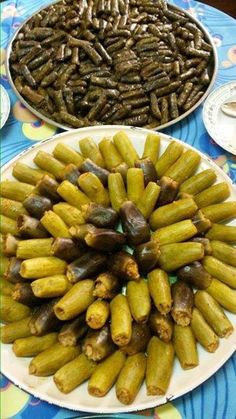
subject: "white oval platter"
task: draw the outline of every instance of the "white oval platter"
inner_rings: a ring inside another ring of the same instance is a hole
[[[28,374],[28,370],[29,358],[16,358],[12,350],[12,345],[2,345],[2,373],[8,377],[14,383],[34,396],[64,408],[94,413],[108,413],[129,412],[137,410],[142,410],[163,404],[187,393],[201,384],[215,373],[227,360],[234,352],[236,348],[236,329],[228,339],[221,339],[219,348],[214,354],[210,354],[198,345],[199,355],[199,366],[191,370],[185,371],[182,370],[177,360],[175,360],[174,371],[167,394],[164,396],[147,396],[145,385],[143,385],[133,404],[126,406],[122,405],[116,398],[114,387],[104,398],[96,398],[89,395],[87,391],[87,383],[85,383],[67,395],[60,393],[53,381],[52,377],[36,377]],[[22,153],[5,165],[2,169],[2,180],[12,178],[11,174],[13,165],[16,161],[23,162],[33,167],[33,158],[40,149],[51,153],[57,142],[64,142],[78,150],[78,141],[82,138],[90,136],[97,142],[106,137],[111,137],[120,130],[125,130],[140,155],[142,154],[145,139],[150,130],[131,127],[117,126],[100,126],[96,127],[90,127],[66,132],[58,135],[50,139],[37,144]],[[201,153],[202,161],[200,167],[200,171],[209,168],[213,168],[217,174],[218,181],[226,181],[229,185],[231,189],[231,195],[230,200],[236,200],[236,192],[229,177],[210,159]],[[161,133],[161,154],[173,138]],[[227,314],[236,328],[236,315],[228,313]],[[192,149],[194,148],[184,143],[185,149]]]

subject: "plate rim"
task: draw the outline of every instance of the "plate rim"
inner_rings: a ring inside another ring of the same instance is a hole
[[[209,164],[213,166],[216,170],[220,171],[221,175],[225,177],[226,181],[228,181],[231,185],[231,187],[234,187],[234,184],[231,178],[206,154],[199,150],[195,147],[169,134],[166,134],[153,129],[124,125],[101,125],[97,126],[92,126],[74,129],[72,130],[68,130],[64,132],[53,135],[49,138],[36,142],[29,147],[22,151],[0,167],[1,173],[6,170],[9,166],[21,157],[25,155],[32,150],[36,148],[40,148],[42,144],[46,144],[47,143],[68,135],[73,135],[77,132],[81,132],[86,131],[90,129],[96,129],[97,131],[108,130],[113,130],[111,129],[123,131],[130,130],[135,130],[140,131],[147,134],[150,133],[159,134],[162,138],[170,139],[176,141],[184,146],[184,148],[190,149],[196,151],[200,154],[202,158],[207,160]]]
[[[234,342],[230,351],[225,356],[222,361],[209,373],[203,374],[202,379],[195,385],[191,387],[188,391],[184,392],[179,391],[174,395],[169,395],[162,396],[160,400],[155,402],[154,401],[146,402],[137,406],[130,405],[126,405],[114,408],[99,406],[92,408],[88,408],[79,406],[77,407],[73,407],[65,401],[59,402],[61,401],[57,400],[49,395],[45,395],[44,393],[38,392],[16,379],[10,374],[2,367],[2,374],[6,376],[13,384],[18,386],[18,387],[34,397],[39,399],[50,404],[58,406],[61,408],[68,409],[77,412],[79,411],[89,413],[107,414],[126,413],[136,412],[153,408],[157,407],[177,399],[184,396],[188,394],[197,388],[204,383],[210,378],[214,376],[217,371],[229,360],[236,350],[236,342]]]
[[[3,128],[7,121],[10,113],[11,108],[11,104],[9,95],[7,91],[4,86],[0,83],[0,89],[5,97],[6,101],[7,109],[5,113],[4,114],[4,118],[1,119],[3,120],[0,120],[0,131]],[[0,93],[1,95],[1,91]]]
[[[204,102],[202,112],[202,116],[205,128],[206,128],[207,132],[209,135],[216,143],[218,145],[223,149],[228,152],[236,156],[236,146],[235,149],[231,147],[224,143],[217,137],[214,134],[211,128],[211,124],[209,123],[209,119],[207,115],[207,107],[214,96],[214,94],[215,94],[221,90],[227,89],[230,85],[232,85],[236,87],[236,81],[231,81],[229,82],[224,84],[217,87],[217,88],[210,92],[210,93]]]
[[[196,104],[190,109],[184,113],[173,120],[166,123],[153,128],[153,130],[157,130],[164,129],[173,125],[188,117],[192,113],[203,103],[211,92],[215,84],[218,73],[219,65],[219,60],[216,46],[211,35],[208,30],[200,21],[200,20],[184,9],[173,4],[168,2],[166,3],[174,9],[183,12],[194,22],[199,26],[211,45],[213,54],[213,68],[212,77],[210,83],[208,87],[202,96]],[[53,126],[69,131],[74,130],[65,125],[52,120],[38,111],[26,101],[17,89],[13,81],[10,68],[10,56],[12,48],[12,45],[19,32],[26,23],[36,14],[40,12],[51,5],[56,4],[62,0],[53,0],[52,2],[40,8],[35,12],[25,19],[22,23],[12,35],[9,40],[6,50],[6,57],[5,62],[6,74],[9,82],[14,93],[23,105],[30,111],[39,118],[45,122]]]
[[[228,345],[227,351],[221,359],[210,371],[206,370],[201,376],[200,380],[186,391],[181,390],[174,393],[174,395],[170,394],[160,397],[157,396],[157,400],[143,403],[143,402],[138,405],[133,404],[111,408],[112,407],[99,406],[90,408],[84,407],[78,404],[78,406],[72,405],[68,402],[64,400],[62,402],[54,397],[36,390],[32,388],[28,385],[23,383],[7,371],[7,367],[2,362],[2,373],[10,380],[20,388],[39,399],[58,406],[61,408],[66,408],[75,411],[80,411],[90,413],[102,413],[106,414],[119,413],[128,413],[153,408],[171,401],[188,393],[202,384],[216,373],[234,353],[236,349],[236,329],[232,336],[232,344]],[[19,154],[2,166],[1,171],[3,173],[13,165],[18,159],[23,157],[32,151],[42,147],[46,144],[65,137],[72,136],[76,136],[76,133],[95,129],[99,135],[99,131],[110,131],[109,137],[115,133],[112,130],[116,132],[122,130],[127,132],[134,131],[139,131],[145,135],[152,133],[158,134],[167,141],[176,141],[182,144],[187,149],[191,149],[197,151],[201,156],[205,160],[213,167],[215,168],[216,172],[222,175],[230,185],[235,194],[235,187],[232,181],[224,171],[210,158],[194,147],[176,138],[166,134],[149,129],[128,126],[110,125],[102,126],[96,126],[81,128],[64,132],[53,136],[50,138],[34,144]],[[11,349],[11,345],[3,345],[9,347],[8,350]]]

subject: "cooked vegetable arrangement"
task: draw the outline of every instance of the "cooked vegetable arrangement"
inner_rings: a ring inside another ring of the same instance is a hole
[[[15,87],[21,95],[34,109],[55,122],[74,128],[98,124],[118,124],[138,126],[157,127],[175,119],[190,110],[204,94],[210,84],[214,63],[212,47],[202,30],[190,16],[161,0],[122,0],[78,2],[74,0],[63,0],[42,10],[27,21],[17,35],[13,43],[10,58],[10,70]],[[62,147],[55,148],[54,157],[60,159],[60,163],[42,153],[37,158],[47,172],[47,162],[51,163],[56,179],[65,163],[79,164],[80,156],[76,156],[70,152],[66,157],[60,158],[61,154],[66,154],[66,145],[63,151]],[[133,156],[126,147],[126,160],[122,153],[123,145],[118,144],[118,152],[112,153],[117,166],[124,161],[130,167]],[[188,173],[179,170],[181,159],[177,166],[170,169],[166,176],[174,173],[178,176],[189,177],[194,171],[196,161],[192,160],[186,167]],[[153,173],[148,161],[138,162],[136,167],[145,167],[144,174],[146,181]],[[106,139],[101,142],[101,153],[114,149]],[[86,151],[81,147],[82,154],[90,159],[89,155],[93,148],[85,144]],[[96,164],[104,168],[97,151]],[[149,144],[144,154],[144,158],[149,157]],[[110,162],[108,157],[104,159],[110,171]],[[188,151],[185,157],[191,159],[192,151]],[[40,177],[40,172],[33,172],[34,178]],[[85,161],[82,170],[92,162]],[[223,189],[219,194],[227,194]],[[175,154],[178,159],[178,149]]]
[[[34,161],[39,168],[32,168],[19,163],[14,164],[13,174],[19,181],[5,180],[1,182],[1,214],[11,222],[3,220],[1,243],[2,258],[1,269],[1,321],[7,324],[1,327],[1,341],[6,344],[12,344],[15,355],[19,357],[31,357],[28,373],[39,376],[53,375],[54,383],[66,395],[88,379],[88,394],[97,397],[104,397],[114,385],[118,400],[125,405],[133,402],[143,382],[146,382],[147,395],[162,395],[166,393],[171,379],[175,356],[183,369],[195,368],[199,363],[198,344],[210,353],[217,350],[220,338],[227,338],[234,330],[225,310],[236,313],[236,272],[235,227],[219,224],[223,220],[236,218],[236,202],[230,201],[224,202],[230,192],[225,183],[216,183],[216,175],[212,169],[198,173],[201,158],[195,151],[185,151],[180,143],[172,142],[160,156],[160,136],[154,133],[147,136],[142,157],[139,156],[125,132],[118,132],[113,139],[105,138],[98,144],[91,138],[79,140],[80,151],[59,142],[53,151],[53,158],[48,152],[42,161],[42,151],[37,152]],[[65,179],[68,165],[73,165],[73,177]],[[126,171],[121,174],[116,168],[126,165]]]

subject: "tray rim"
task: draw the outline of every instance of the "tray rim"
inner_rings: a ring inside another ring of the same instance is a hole
[[[187,117],[197,109],[204,101],[208,96],[212,90],[214,86],[217,77],[219,64],[217,49],[209,32],[201,22],[190,13],[183,9],[168,2],[167,3],[172,8],[178,11],[184,12],[192,21],[198,25],[203,32],[206,37],[211,45],[213,53],[213,71],[211,80],[209,85],[207,89],[203,95],[195,105],[190,109],[178,117],[166,123],[153,128],[153,130],[158,130],[166,128],[171,126],[179,122]],[[14,93],[23,105],[30,111],[40,119],[53,126],[67,131],[75,130],[65,125],[52,120],[37,110],[27,102],[16,88],[11,75],[10,64],[10,56],[13,42],[24,25],[35,15],[45,9],[51,5],[59,3],[62,0],[55,0],[42,7],[35,12],[24,20],[17,30],[13,34],[9,41],[8,45],[6,49],[6,59],[5,63],[6,73],[8,79],[11,87]]]
[[[55,400],[55,397],[51,397],[50,395],[36,391],[28,385],[21,382],[8,372],[3,363],[2,366],[2,373],[15,384],[22,389],[36,397],[49,403],[64,408],[76,411],[81,411],[89,413],[102,413],[106,414],[119,413],[127,413],[155,407],[168,402],[189,393],[215,374],[225,363],[232,355],[236,349],[236,328],[232,335],[229,347],[227,351],[218,363],[208,372],[200,380],[196,385],[190,386],[189,390],[182,392],[182,389],[174,395],[170,394],[162,397],[161,399],[157,397],[157,401],[146,402],[141,405],[136,406],[132,404],[131,405],[112,408],[98,405],[96,408],[88,408],[80,406],[71,406],[69,402]],[[157,132],[153,130],[127,126],[110,125],[102,126],[97,126],[81,128],[65,132],[55,135],[48,139],[34,144],[16,156],[4,165],[1,170],[3,172],[11,167],[15,161],[34,150],[42,147],[46,143],[54,142],[61,139],[69,137],[70,135],[75,136],[77,132],[81,133],[95,128],[97,132],[106,130],[111,131],[110,135],[114,135],[113,130],[116,132],[122,130],[129,132],[131,131],[138,131],[144,134],[153,133]],[[234,194],[236,194],[236,188],[232,181],[224,171],[218,166],[210,158],[194,147],[172,136],[159,132],[160,136],[168,142],[173,140],[183,144],[185,149],[191,149],[196,151],[216,170],[217,174],[222,175],[229,184]]]
[[[129,130],[135,130],[143,132],[144,134],[153,133],[158,134],[165,139],[173,141],[173,140],[183,145],[185,149],[190,149],[198,152],[203,159],[208,161],[209,164],[212,165],[215,170],[220,172],[223,177],[225,177],[226,181],[236,190],[236,186],[231,178],[224,172],[222,168],[217,165],[209,156],[201,151],[195,147],[171,135],[151,129],[139,127],[122,125],[96,125],[92,126],[86,127],[69,130],[53,135],[46,139],[36,142],[22,151],[7,162],[4,165],[0,166],[1,174],[13,163],[26,154],[30,151],[36,148],[40,148],[42,144],[43,144],[59,139],[59,140],[68,134],[73,134],[73,135],[77,132],[85,132],[89,129],[95,129],[99,131],[104,129],[124,131]]]

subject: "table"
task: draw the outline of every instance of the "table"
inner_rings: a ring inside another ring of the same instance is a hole
[[[222,0],[199,0],[203,3],[205,3],[211,6],[218,8],[228,14],[234,17],[236,17],[236,5],[235,0],[227,0],[226,2],[222,2]]]
[[[53,127],[39,120],[22,106],[14,95],[6,78],[4,65],[5,55],[5,49],[12,33],[23,21],[27,17],[44,5],[49,4],[48,0],[9,0],[1,4],[1,53],[0,82],[8,91],[11,100],[12,110],[7,123],[1,132],[1,148],[3,164],[28,147],[34,142],[49,138],[58,131]],[[186,395],[161,407],[131,414],[100,415],[100,418],[144,419],[148,417],[156,419],[236,419],[236,400],[235,396],[236,380],[236,353],[215,375],[198,388]],[[209,31],[217,47],[219,58],[219,71],[215,87],[236,79],[236,23],[234,19],[207,5],[190,0],[171,0],[172,3],[187,10],[199,19]],[[3,376],[1,376],[2,418],[25,419],[59,419],[89,417],[93,416],[60,408],[37,399],[16,387]],[[176,125],[164,130],[168,134],[181,139],[197,148],[213,159],[231,178],[235,183],[236,179],[236,157],[226,152],[214,143],[205,130],[202,120],[202,106],[191,115]]]

